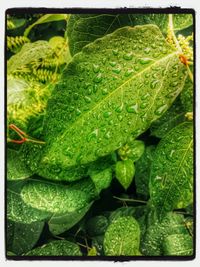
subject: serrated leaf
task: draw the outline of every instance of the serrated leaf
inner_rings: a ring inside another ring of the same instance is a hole
[[[38,247],[34,249],[27,253],[26,252],[26,256],[81,256],[82,254],[80,250],[79,246],[74,243],[64,240],[55,240],[57,241],[52,241],[40,247]]]
[[[159,256],[164,255],[163,246],[164,242],[164,238],[172,234],[188,234],[188,231],[185,226],[185,223],[183,215],[176,214],[171,212],[166,214],[167,215],[163,217],[161,221],[156,217],[153,216],[147,219],[147,229],[144,236],[143,236],[140,244],[141,244],[140,248],[143,255],[148,256]]]
[[[11,150],[13,149],[8,149],[7,154],[7,179],[10,180],[20,180],[25,179],[33,175],[33,173],[25,164],[22,160],[22,157],[19,151]]]
[[[111,33],[115,30],[124,26],[131,26],[149,24],[156,24],[165,33],[167,32],[168,18],[168,14],[72,14],[68,22],[67,29],[67,33],[69,40],[70,50],[73,55],[81,51],[82,48],[89,43],[92,42],[98,38],[100,38],[109,33]],[[192,15],[188,14],[173,14],[174,22],[174,29],[177,31],[186,28],[191,25],[192,25],[193,21]]]
[[[104,37],[85,47],[82,52],[76,55],[63,74],[63,79],[55,89],[47,108],[47,114],[44,126],[47,145],[40,162],[41,168],[49,169],[49,177],[51,173],[51,168],[55,168],[59,165],[63,171],[74,166],[88,163],[114,151],[123,145],[131,134],[135,138],[149,127],[151,123],[162,115],[168,108],[182,89],[186,77],[185,67],[180,61],[177,52],[167,44],[159,29],[155,26],[149,25],[148,26],[126,27],[118,30],[111,34]]]
[[[134,163],[129,159],[123,161],[119,161],[116,163],[115,170],[116,177],[119,182],[124,188],[126,190],[127,190],[133,180],[134,174],[135,174],[135,170]]]
[[[18,223],[12,221],[8,221],[7,224],[7,250],[13,251],[16,255],[20,255],[27,252],[32,249],[37,242],[40,236],[44,226],[44,222],[35,222],[30,224]]]
[[[32,62],[39,60],[43,58],[49,57],[53,55],[53,50],[47,41],[40,40],[33,43],[28,43],[24,45],[20,51],[15,55],[10,58],[7,64],[7,68],[8,74],[12,74],[12,72],[22,69],[22,67],[23,67],[31,63]]]
[[[85,226],[86,228],[87,233],[92,237],[97,236],[104,234],[108,226],[108,219],[104,216],[100,215],[91,218],[87,221]]]
[[[77,183],[66,186],[47,182],[48,181],[37,181],[32,180],[27,182],[23,187],[21,193],[22,200],[28,205],[33,208],[46,212],[59,214],[63,214],[69,212],[69,213],[77,211],[83,208],[87,205],[93,200],[94,200],[97,195],[97,193],[92,182],[88,178]]]
[[[182,106],[180,102],[180,99],[177,99],[170,108],[170,109],[165,112],[159,119],[152,123],[152,124],[150,128],[151,132],[152,135],[157,137],[160,138],[164,137],[169,131],[180,123],[184,122],[185,120],[185,111]]]
[[[139,255],[140,232],[139,224],[137,222],[133,217],[127,216],[125,217],[121,217],[113,221],[109,226],[106,231],[104,239],[104,244],[103,244],[105,255],[110,256],[132,256]]]
[[[165,238],[164,241],[163,245],[164,249],[164,255],[169,256],[191,256],[193,253],[193,240],[191,236],[187,234],[173,234],[175,235],[170,235]]]
[[[58,235],[70,229],[71,228],[82,219],[90,208],[92,204],[92,203],[88,205],[77,211],[72,212],[68,212],[64,214],[60,215],[54,214],[56,215],[52,216],[48,223],[50,232],[54,235]]]
[[[146,147],[144,153],[140,159],[135,163],[135,178],[136,190],[137,194],[142,196],[146,198],[144,199],[148,199],[149,197],[149,185],[150,173],[151,165],[153,158],[153,154],[155,150],[155,146],[151,145]]]
[[[179,206],[180,209],[180,202],[182,208],[187,206],[192,203],[193,197],[192,198],[193,190],[193,124],[185,122],[185,123],[180,124],[174,128],[162,139],[157,147],[155,152],[154,157],[151,168],[150,185],[150,194],[151,200],[153,204],[156,208],[161,218],[166,211],[170,211]]]

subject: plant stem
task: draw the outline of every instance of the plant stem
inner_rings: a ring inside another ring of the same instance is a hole
[[[134,199],[130,199],[122,198],[114,196],[112,197],[114,198],[121,201],[130,202],[136,202],[145,204],[148,202],[146,201]]]

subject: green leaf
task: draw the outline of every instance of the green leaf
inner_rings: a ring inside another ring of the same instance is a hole
[[[160,138],[164,137],[166,133],[170,132],[169,131],[180,123],[184,122],[185,120],[185,111],[182,106],[180,102],[180,99],[177,99],[170,108],[170,109],[165,112],[159,119],[152,123],[151,128],[150,126],[151,133],[152,135],[157,137]]]
[[[184,88],[183,89],[180,96],[181,102],[184,108],[185,112],[192,112],[193,110],[193,106],[194,90],[194,85],[190,78],[191,77],[187,77]]]
[[[8,78],[7,85],[7,100],[8,98],[7,107],[7,113],[9,120],[9,124],[13,123],[20,127],[24,130],[26,130],[29,119],[35,118],[44,111],[46,107],[47,101],[50,96],[51,92],[52,85],[46,86],[38,82],[34,81],[27,82],[27,81],[21,78],[13,78],[12,76]]]
[[[104,189],[108,188],[110,186],[112,179],[112,178],[111,160],[109,156],[98,160],[90,165],[88,170],[88,174],[94,183],[97,191],[99,193]]]
[[[127,159],[129,160],[119,161],[117,162],[115,167],[115,171],[116,177],[117,179],[124,188],[126,190],[127,190],[133,180],[133,178],[135,173],[135,169],[134,164],[132,161],[133,160]]]
[[[34,26],[35,27],[37,25],[44,24],[42,23],[47,23],[55,21],[66,20],[68,16],[67,14],[46,14],[44,15],[38,19],[35,23],[32,24],[28,27],[26,29],[24,33],[24,37],[25,36],[27,37]]]
[[[150,185],[150,195],[152,203],[156,208],[161,218],[166,211],[170,211],[177,207],[185,207],[192,203],[193,197],[192,198],[193,190],[193,124],[185,122],[185,123],[180,124],[174,128],[162,139],[157,147],[155,152],[154,157],[151,168]]]
[[[50,232],[54,235],[58,235],[70,229],[82,219],[90,208],[92,204],[92,203],[88,205],[77,211],[72,212],[68,212],[64,214],[58,215],[56,214],[52,216],[48,223]]]
[[[33,172],[26,166],[22,160],[22,157],[19,151],[11,150],[13,149],[8,149],[7,154],[7,179],[10,180],[20,180],[25,179],[33,175]]]
[[[86,223],[86,230],[89,236],[94,237],[94,236],[98,236],[104,234],[108,226],[108,219],[104,216],[100,215],[90,218]]]
[[[175,235],[170,235],[165,238],[164,241],[163,245],[164,247],[164,255],[169,256],[191,256],[193,253],[193,240],[191,236],[187,234],[173,234]]]
[[[122,160],[130,159],[134,162],[138,160],[142,155],[144,153],[145,145],[144,147],[144,142],[139,140],[135,140],[130,143],[128,143],[124,146],[119,149],[118,152],[119,155]]]
[[[47,41],[40,40],[33,43],[28,43],[24,45],[20,51],[15,55],[10,58],[7,64],[7,68],[8,74],[12,74],[14,71],[18,70],[22,70],[23,67],[31,63],[32,62],[38,61],[41,59],[49,57],[53,55],[53,50]]]
[[[44,222],[35,222],[30,224],[18,223],[12,221],[8,221],[7,224],[7,250],[13,251],[16,255],[20,255],[27,252],[32,249],[37,242],[40,236],[44,226]]]
[[[139,226],[137,222],[133,217],[128,216],[126,217],[121,217],[113,221],[109,226],[106,231],[104,239],[104,251],[106,256],[132,256],[139,255],[140,232],[140,230]]]
[[[80,250],[79,246],[74,243],[64,240],[55,240],[43,245],[44,246],[38,247],[36,248],[27,253],[26,252],[26,256],[81,256],[82,254]]]
[[[126,26],[131,26],[149,24],[156,24],[161,29],[163,33],[167,33],[168,21],[168,14],[72,14],[69,19],[67,29],[67,33],[69,40],[70,51],[72,55],[73,55],[81,51],[82,48],[89,43],[92,42],[98,38],[100,38],[107,34],[111,33],[117,29]],[[177,31],[188,27],[193,24],[193,19],[191,14],[174,14],[174,29]]]
[[[146,199],[150,198],[149,197],[149,182],[150,176],[151,164],[153,159],[153,155],[155,150],[155,146],[151,145],[146,147],[144,153],[140,159],[135,163],[135,178],[136,190],[137,194],[142,196]]]
[[[163,246],[164,242],[164,238],[172,234],[188,234],[188,231],[185,226],[185,223],[183,215],[181,215],[169,212],[167,215],[162,218],[162,221],[158,220],[158,218],[153,216],[153,218],[149,217],[147,221],[147,229],[145,234],[142,238],[141,242],[141,246],[140,248],[143,255],[148,256],[159,256],[164,255]]]
[[[91,202],[97,195],[97,193],[92,182],[88,178],[77,183],[72,184],[68,185],[62,185],[51,183],[46,181],[32,180],[27,182],[22,189],[21,196],[24,202],[31,207],[42,211],[51,213],[62,214],[69,212],[69,213],[77,211],[83,208]]]
[[[51,215],[50,213],[39,210],[37,208],[33,208],[25,203],[22,199],[20,195],[21,190],[24,184],[25,184],[24,180],[23,182],[19,181],[20,182],[12,182],[12,184],[8,186],[7,191],[7,218],[15,222],[23,223],[28,224],[39,221],[47,220]]]
[[[111,34],[104,37],[85,47],[82,52],[76,55],[63,74],[63,78],[55,89],[48,103],[47,114],[44,126],[47,145],[40,161],[41,168],[49,169],[49,177],[51,173],[51,168],[55,168],[59,165],[63,171],[74,166],[88,163],[112,152],[124,145],[132,132],[134,139],[147,129],[153,121],[160,117],[168,108],[183,88],[186,75],[185,67],[180,61],[177,52],[167,44],[159,29],[155,26],[149,25],[148,26],[126,27],[118,30]]]

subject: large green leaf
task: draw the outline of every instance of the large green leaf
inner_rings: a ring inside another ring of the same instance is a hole
[[[54,235],[58,235],[68,230],[81,220],[90,208],[92,204],[92,203],[88,205],[77,211],[72,212],[68,212],[64,214],[58,215],[56,214],[52,216],[48,223],[50,232]]]
[[[83,47],[89,43],[107,34],[111,33],[115,30],[124,26],[131,26],[149,24],[155,24],[160,27],[163,33],[167,33],[168,18],[168,14],[115,14],[72,14],[70,17],[67,28],[67,33],[69,40],[70,51],[72,55],[77,54],[75,53],[80,52]],[[192,15],[188,14],[173,14],[174,20],[174,29],[177,31],[185,28],[192,25]]]
[[[181,93],[181,94],[180,98],[185,111],[188,112],[192,112],[193,110],[193,106],[194,90],[194,86],[193,82],[192,82],[190,77],[188,76],[186,80],[185,85]]]
[[[30,224],[37,221],[41,221],[46,220],[51,217],[51,213],[42,211],[37,209],[38,208],[33,208],[25,203],[22,199],[20,195],[21,190],[25,183],[23,180],[23,182],[19,181],[21,182],[12,182],[12,184],[7,187],[7,218],[15,222]]]
[[[30,224],[18,223],[12,221],[8,221],[7,224],[7,250],[13,251],[16,255],[20,255],[27,252],[32,249],[37,242],[40,236],[44,226],[44,222],[35,222]]]
[[[170,235],[177,234],[188,234],[188,231],[186,227],[185,228],[185,223],[183,215],[173,213],[169,212],[167,215],[162,218],[162,221],[159,221],[157,217],[150,214],[147,221],[146,220],[147,229],[144,236],[142,238],[140,245],[141,251],[143,255],[148,256],[159,256],[164,255],[164,251],[163,249],[164,243],[164,239]]]
[[[69,212],[69,213],[74,212],[80,210],[90,203],[97,195],[97,193],[93,183],[89,179],[85,179],[77,183],[68,185],[62,185],[51,183],[46,181],[32,180],[27,182],[23,187],[21,192],[21,196],[24,202],[31,207],[42,211],[47,212],[54,214],[63,214]]]
[[[74,243],[64,240],[55,240],[43,245],[44,246],[38,247],[36,248],[25,254],[28,256],[81,256],[82,254],[78,245]]]
[[[140,230],[138,222],[132,217],[128,216],[120,217],[115,220],[113,220],[111,224],[108,227],[105,234],[104,241],[104,249],[105,255],[110,256],[131,256],[140,255],[139,251],[140,235]]]
[[[39,164],[42,169],[46,168],[46,175],[52,176],[51,169],[56,169],[64,175],[64,170],[77,165],[88,163],[121,147],[132,133],[135,138],[147,129],[153,121],[160,117],[168,108],[183,88],[186,75],[186,69],[179,59],[178,52],[167,44],[159,29],[154,25],[127,27],[118,30],[111,34],[104,37],[85,47],[82,52],[76,55],[63,74],[63,78],[55,89],[51,98],[48,103],[46,122],[44,126],[47,144]]]
[[[188,234],[173,234],[175,235],[170,235],[165,238],[163,246],[164,246],[164,255],[171,256],[188,256],[193,254],[193,242],[192,237]]]
[[[33,175],[33,173],[25,164],[22,160],[21,152],[10,149],[8,149],[7,154],[7,179],[10,180],[18,180],[25,179]]]
[[[153,204],[156,208],[162,218],[163,212],[170,211],[177,207],[182,208],[188,206],[192,202],[193,198],[192,196],[193,192],[193,124],[185,122],[185,123],[180,124],[174,128],[162,139],[157,147],[155,152],[154,157],[151,168],[150,183],[150,194],[151,200]]]
[[[180,99],[177,99],[170,108],[170,109],[165,112],[159,119],[152,123],[151,128],[150,126],[151,134],[154,136],[161,138],[174,127],[178,125],[180,123],[185,121],[185,111],[183,108],[183,107],[180,102]],[[184,92],[181,92],[181,96],[182,94]]]

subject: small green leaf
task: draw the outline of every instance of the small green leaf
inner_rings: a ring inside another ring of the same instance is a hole
[[[140,232],[140,230],[139,226],[137,222],[133,217],[128,216],[126,217],[121,217],[113,221],[109,226],[106,231],[104,239],[104,245],[103,243],[105,255],[110,256],[132,256],[139,255]]]
[[[35,26],[40,24],[56,21],[65,20],[69,17],[68,16],[67,14],[46,14],[44,15],[38,19],[35,23],[32,24],[28,27],[26,29],[24,33],[24,36],[28,36],[33,27],[35,27]]]
[[[139,140],[135,140],[130,143],[128,143],[124,146],[119,149],[118,152],[119,155],[122,160],[130,159],[134,162],[138,160],[142,155],[144,153],[145,145],[144,147],[144,142]]]
[[[126,191],[130,185],[133,179],[135,172],[135,168],[133,163],[132,160],[127,159],[129,160],[119,161],[117,162],[115,168],[116,177],[117,179],[124,188]]]
[[[97,251],[95,246],[93,246],[93,247],[89,249],[87,256],[97,256]]]
[[[90,165],[88,170],[88,174],[94,183],[97,191],[99,193],[104,189],[108,188],[110,186],[112,179],[112,175],[111,162],[110,157],[106,157],[98,160]]]
[[[193,241],[192,237],[188,234],[172,234],[174,235],[170,235],[165,238],[164,239],[163,245],[164,249],[164,255],[167,256],[191,256],[193,253]]]
[[[8,149],[7,154],[7,179],[10,180],[20,180],[25,179],[33,175],[33,173],[25,164],[22,160],[21,152],[10,149]]]
[[[167,134],[163,138],[158,145],[154,154],[154,157],[151,168],[150,185],[150,195],[152,203],[156,208],[161,218],[166,211],[171,211],[178,206],[179,208],[181,203],[181,208],[188,206],[193,200],[193,124],[186,122],[180,124],[174,128]]]
[[[40,236],[44,226],[44,222],[35,222],[30,224],[18,223],[12,221],[8,221],[7,224],[7,250],[13,251],[16,255],[20,255],[27,252],[32,249],[37,242]]]
[[[155,146],[151,145],[146,147],[144,153],[140,159],[135,163],[135,177],[136,191],[139,196],[141,195],[142,196],[146,199],[150,198],[149,197],[149,182],[150,176],[151,164],[153,159],[153,155],[155,150]]]
[[[57,241],[52,241],[40,247],[38,247],[28,252],[25,256],[81,256],[82,254],[80,250],[79,246],[74,243],[64,240],[55,240]]]
[[[82,219],[90,208],[92,204],[92,203],[88,205],[77,211],[72,212],[68,212],[64,214],[58,215],[56,214],[52,216],[48,223],[50,232],[54,235],[58,235],[70,229]]]

